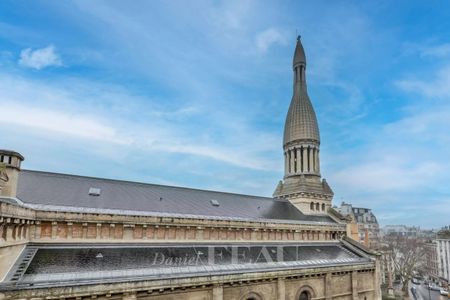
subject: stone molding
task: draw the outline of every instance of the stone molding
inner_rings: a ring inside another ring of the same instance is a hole
[[[346,225],[329,223],[294,224],[289,222],[283,223],[274,223],[263,221],[247,221],[198,219],[188,218],[136,216],[84,213],[41,211],[36,211],[0,201],[0,248],[21,240],[36,242],[101,242],[122,242],[161,241],[203,240],[208,241],[253,241],[320,241],[336,239],[346,232]]]

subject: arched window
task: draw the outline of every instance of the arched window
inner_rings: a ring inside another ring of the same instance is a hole
[[[314,210],[314,204],[315,203],[311,202],[310,207],[311,210]]]
[[[297,154],[297,150],[298,149],[294,148],[294,173],[297,173],[298,169],[297,171],[297,163],[298,159]]]
[[[309,295],[308,291],[304,291],[300,293],[299,300],[310,300],[311,298],[310,293]]]
[[[325,211],[325,205],[326,204],[322,203],[322,211]]]
[[[263,300],[263,298],[259,295],[256,293],[252,292],[248,294],[241,298],[241,300]]]
[[[318,203],[316,203],[316,210],[319,211],[320,209],[320,204]]]
[[[288,150],[288,156],[289,160],[288,167],[289,173],[293,172],[291,170],[291,165],[292,165],[291,161],[292,159],[291,152],[292,151]]]
[[[314,290],[309,286],[305,285],[307,286],[303,286],[298,290],[294,299],[299,300],[311,300],[311,299],[316,297]]]

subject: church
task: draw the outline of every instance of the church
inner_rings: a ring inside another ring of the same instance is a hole
[[[315,111],[307,92],[305,51],[298,37],[293,60],[293,94],[285,123],[283,143],[284,165],[284,179],[277,184],[272,197],[265,197],[63,174],[22,169],[23,156],[16,151],[0,150],[0,299],[130,299],[216,300],[231,299],[242,300],[381,299],[379,273],[379,256],[348,237],[346,219],[332,208],[333,191],[320,173],[320,133]]]

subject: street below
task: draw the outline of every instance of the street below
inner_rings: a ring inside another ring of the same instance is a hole
[[[413,284],[411,281],[409,284],[409,293],[410,299],[421,300],[446,300],[450,299],[446,296],[440,295],[440,291],[430,290],[428,289],[426,284],[422,283],[418,284]],[[415,288],[415,293],[412,292],[412,288]]]

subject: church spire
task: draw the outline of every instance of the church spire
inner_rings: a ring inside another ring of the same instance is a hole
[[[319,130],[315,112],[311,102],[307,93],[306,76],[306,58],[303,46],[298,36],[293,61],[294,84],[293,95],[287,116],[285,125],[283,146],[285,154],[286,165],[285,168],[285,177],[304,175],[313,175],[320,176],[319,159],[319,149],[320,141]]]
[[[273,196],[282,199],[287,199],[305,214],[326,214],[328,208],[331,207],[331,201],[333,196],[333,192],[324,179],[321,181],[319,156],[320,144],[320,139],[318,123],[315,112],[307,92],[306,75],[306,59],[305,52],[300,38],[298,36],[293,59],[293,95],[286,118],[283,142],[283,148],[285,163],[284,179],[278,184]]]

